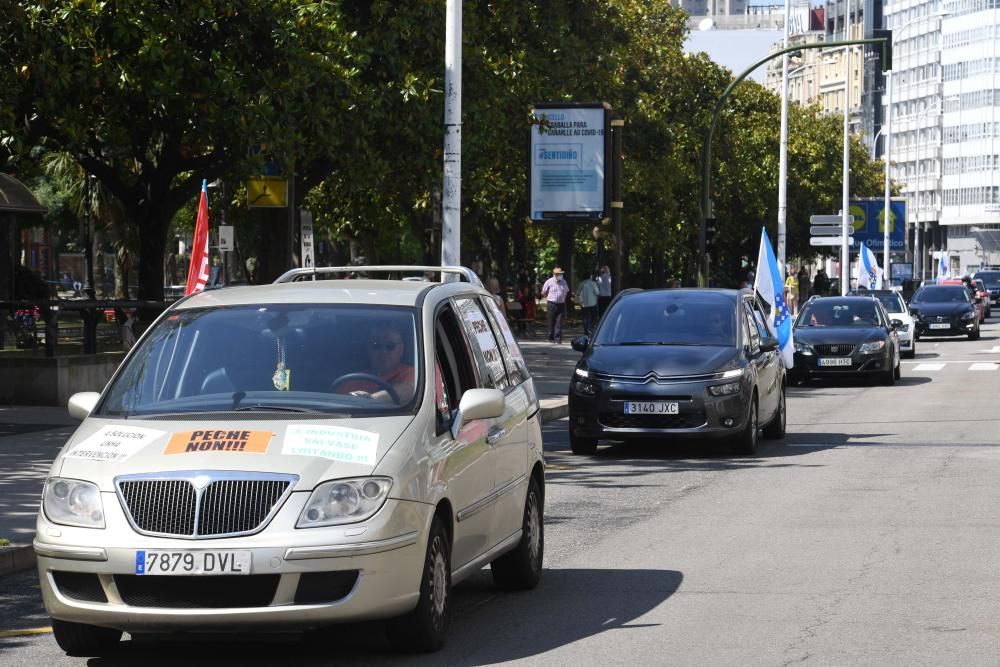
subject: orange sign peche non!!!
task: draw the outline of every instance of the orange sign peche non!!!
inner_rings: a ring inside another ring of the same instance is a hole
[[[173,435],[164,450],[164,454],[177,454],[207,452],[221,452],[262,453],[266,452],[273,434],[269,431],[225,430],[199,430],[177,433]]]

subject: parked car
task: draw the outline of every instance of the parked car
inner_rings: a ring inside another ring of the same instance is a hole
[[[897,330],[902,324],[901,320],[892,321],[879,300],[862,296],[811,298],[800,310],[793,327],[795,350],[793,377],[798,382],[815,377],[878,377],[887,385],[893,385],[901,373],[899,340]]]
[[[504,589],[530,589],[540,580],[543,554],[543,460],[536,391],[522,356],[496,304],[471,271],[452,268],[465,282],[432,283],[397,280],[320,280],[334,269],[295,269],[274,284],[203,292],[172,304],[143,335],[103,392],[71,396],[69,412],[83,421],[57,457],[44,487],[35,543],[42,594],[58,644],[70,654],[101,654],[119,641],[123,631],[148,633],[307,629],[358,619],[385,619],[390,640],[403,648],[422,651],[440,648],[447,632],[452,585],[490,564],[495,582]]]
[[[584,353],[575,370],[569,389],[569,430],[571,449],[576,454],[593,454],[600,440],[642,439],[669,442],[678,438],[729,438],[738,453],[755,454],[762,425],[765,437],[783,438],[786,424],[785,369],[777,349],[777,341],[761,306],[751,292],[713,289],[673,289],[623,292],[612,303],[591,340],[584,336],[573,340],[573,348]]]
[[[891,320],[899,320],[901,324],[896,327],[897,336],[898,334],[901,357],[914,358],[916,349],[914,320],[899,291],[893,290],[871,290],[867,291],[851,292],[852,296],[870,296],[878,299]]]
[[[924,286],[917,290],[910,302],[910,311],[914,318],[916,341],[925,336],[956,336],[965,335],[971,340],[977,340],[980,336],[980,321],[977,305],[972,298],[968,289],[961,285],[940,284]]]

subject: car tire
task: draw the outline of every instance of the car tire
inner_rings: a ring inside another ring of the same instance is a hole
[[[53,635],[58,645],[66,654],[73,656],[94,657],[103,655],[109,652],[117,646],[122,636],[123,632],[119,630],[53,619],[52,624]]]
[[[737,454],[746,455],[755,455],[757,452],[759,432],[758,411],[758,402],[755,394],[751,401],[745,427],[736,437],[733,448]]]
[[[444,644],[448,628],[451,588],[451,550],[448,536],[441,519],[436,516],[431,525],[421,579],[419,600],[415,608],[405,615],[386,621],[386,630],[393,647],[398,651],[412,653],[428,653],[440,649]]]
[[[894,366],[884,373],[882,377],[882,384],[886,386],[891,386],[895,385],[896,377],[896,369]]]
[[[894,379],[898,381],[901,377],[901,365],[898,361],[897,363],[894,370]]]
[[[491,562],[491,571],[495,585],[504,590],[529,590],[536,587],[541,577],[544,549],[543,496],[536,480],[532,477],[529,481],[522,524],[522,536],[516,548]]]
[[[586,438],[577,436],[573,433],[571,427],[569,434],[570,445],[572,453],[579,455],[591,455],[595,453],[597,449],[597,438]]]
[[[975,331],[968,334],[968,339],[971,340],[978,340],[980,337],[980,332],[977,325],[977,329]]]
[[[779,398],[779,406],[776,414],[772,420],[764,427],[763,432],[764,437],[770,439],[783,439],[786,432],[786,400],[784,388],[782,386]]]
[[[909,351],[901,353],[901,357],[909,359],[914,359],[916,352],[916,340],[914,340]]]

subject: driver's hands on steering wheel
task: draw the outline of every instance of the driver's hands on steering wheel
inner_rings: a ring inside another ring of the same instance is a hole
[[[362,390],[356,390],[349,393],[352,396],[366,398],[373,400],[377,400],[385,402],[393,402],[387,391],[382,390],[374,392],[370,392]]]

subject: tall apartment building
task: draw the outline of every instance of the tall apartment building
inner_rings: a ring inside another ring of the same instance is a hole
[[[789,64],[788,89],[790,102],[805,106],[819,103],[822,77],[823,73],[821,49],[803,49],[799,56],[791,59]],[[793,9],[793,17],[790,23],[789,46],[824,42],[824,11],[822,7],[811,8],[805,3]],[[781,95],[782,69],[782,60],[778,58],[768,63],[764,86],[776,94]],[[783,42],[777,42],[772,47],[772,53],[782,48]]]
[[[991,231],[1000,230],[1000,166],[997,113],[1000,97],[998,85],[997,33],[1000,28],[1000,12],[991,0],[891,0],[885,9],[887,27],[893,30],[894,57],[891,161],[893,179],[901,184],[908,200],[909,246],[912,250],[915,273],[929,278],[936,274],[936,253],[946,249],[953,274],[973,272],[982,264],[1000,264],[1000,250]]]
[[[717,16],[729,16],[745,14],[747,9],[747,0],[672,0],[672,4],[676,7],[683,9],[691,16],[702,17],[708,16],[712,17]]]

